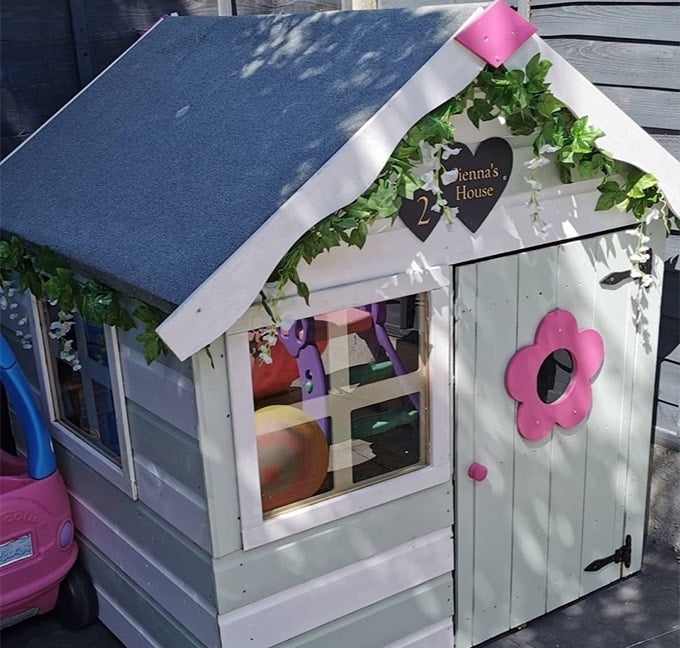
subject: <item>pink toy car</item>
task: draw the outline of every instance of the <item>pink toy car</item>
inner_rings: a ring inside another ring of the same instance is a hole
[[[0,629],[35,615],[56,610],[63,625],[73,629],[86,626],[98,616],[96,594],[88,575],[76,562],[78,551],[74,538],[74,527],[65,486],[57,467],[51,441],[25,379],[11,349],[0,334],[0,377],[8,399],[21,424],[26,444],[27,460],[0,450]]]

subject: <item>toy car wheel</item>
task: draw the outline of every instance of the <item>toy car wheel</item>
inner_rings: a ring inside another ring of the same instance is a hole
[[[55,611],[58,620],[66,629],[75,630],[86,627],[96,619],[98,614],[98,605],[96,592],[89,576],[82,566],[76,563],[61,583]]]

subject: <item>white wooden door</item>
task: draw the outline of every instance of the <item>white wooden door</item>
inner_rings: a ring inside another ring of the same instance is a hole
[[[621,231],[456,268],[455,339],[455,405],[454,430],[456,521],[456,647],[467,648],[539,616],[640,568],[645,508],[659,310],[663,236],[654,236],[656,283],[641,297],[637,284],[630,280],[606,288],[599,283],[606,275],[629,268],[628,249],[636,237]],[[558,307],[572,312],[580,329],[597,329],[605,343],[603,365],[592,381],[593,404],[588,417],[571,430],[558,427],[539,441],[528,441],[519,434],[515,423],[516,403],[505,390],[504,375],[509,360],[518,349],[533,344],[537,325],[547,313]],[[632,561],[628,569],[613,563],[591,573],[583,570],[591,561],[611,555],[629,533],[632,537]],[[467,475],[473,461],[484,465],[489,471],[484,481],[475,481]],[[644,311],[643,320],[635,324],[635,302],[641,298]]]

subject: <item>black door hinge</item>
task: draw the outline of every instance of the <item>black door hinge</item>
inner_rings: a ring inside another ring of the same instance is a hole
[[[632,541],[631,535],[627,535],[625,539],[625,543],[620,547],[611,555],[607,557],[594,560],[583,570],[589,572],[597,571],[611,563],[623,563],[627,569],[631,565]]]

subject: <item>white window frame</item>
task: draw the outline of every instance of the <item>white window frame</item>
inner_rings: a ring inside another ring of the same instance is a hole
[[[278,305],[279,313],[296,318],[307,317],[375,301],[401,298],[417,293],[428,293],[428,383],[430,408],[429,415],[429,460],[427,464],[404,473],[284,512],[265,518],[262,511],[254,419],[248,330],[270,324],[271,320],[261,307],[253,307],[226,336],[228,373],[243,547],[247,550],[388,502],[451,480],[451,466],[449,445],[452,401],[450,360],[451,352],[450,310],[451,304],[449,268],[433,268],[416,280],[410,275],[402,274],[323,291],[314,294],[313,302],[319,306],[310,308],[301,304],[301,300],[292,299]]]
[[[53,439],[99,474],[128,495],[135,501],[138,497],[131,441],[124,390],[122,368],[117,332],[114,327],[103,325],[109,368],[110,382],[120,450],[120,466],[102,452],[82,438],[68,426],[59,420],[59,412],[56,402],[58,386],[54,384],[54,379],[49,367],[49,348],[46,336],[48,327],[42,306],[35,297],[31,294],[31,313],[35,328],[33,339],[41,391],[43,395],[45,409],[49,422],[48,428]]]

